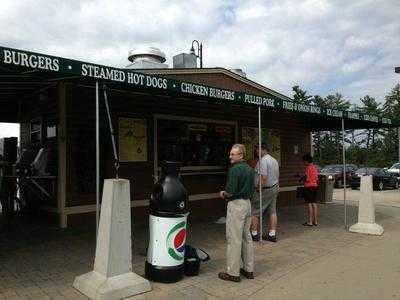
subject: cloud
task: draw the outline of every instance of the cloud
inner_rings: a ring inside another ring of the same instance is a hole
[[[42,52],[60,56],[120,67],[127,65],[127,54],[132,48],[146,45],[158,47],[167,54],[167,61],[171,66],[172,55],[189,51],[193,38],[203,42],[204,67],[242,68],[251,79],[287,95],[292,96],[291,86],[297,84],[312,94],[326,95],[337,92],[344,94],[354,102],[366,94],[371,93],[380,101],[400,79],[393,72],[394,65],[399,65],[400,41],[400,23],[398,19],[400,0],[375,1],[367,0],[350,2],[343,0],[328,1],[324,0],[227,1],[197,0],[177,1],[85,0],[59,1],[31,0],[19,1],[3,0],[0,15],[0,31],[0,45]]]

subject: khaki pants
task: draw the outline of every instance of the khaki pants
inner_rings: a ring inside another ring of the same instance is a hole
[[[229,202],[227,206],[226,231],[227,247],[227,274],[234,276],[240,276],[241,262],[245,271],[249,272],[253,272],[254,266],[254,253],[251,235],[250,233],[251,215],[251,205],[249,200],[243,199],[236,199]]]

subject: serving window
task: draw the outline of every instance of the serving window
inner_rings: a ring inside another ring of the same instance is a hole
[[[234,123],[228,123],[213,121],[194,119],[157,119],[157,157],[159,162],[164,160],[181,161],[184,169],[204,169],[200,166],[212,168],[219,167],[226,167],[229,163],[228,154],[231,146],[235,143],[236,127]]]

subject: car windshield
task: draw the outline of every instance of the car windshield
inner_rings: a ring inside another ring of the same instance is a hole
[[[356,174],[360,175],[364,175],[373,174],[379,169],[377,168],[361,168],[356,171]]]
[[[400,169],[400,163],[395,163],[394,165],[389,168],[391,169]]]
[[[361,168],[356,170],[356,174],[365,174],[366,172],[366,168]]]

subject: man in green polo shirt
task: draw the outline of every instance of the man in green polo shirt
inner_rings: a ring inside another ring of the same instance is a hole
[[[241,144],[234,144],[230,152],[230,161],[232,165],[228,173],[227,183],[224,190],[220,192],[220,197],[228,201],[227,208],[226,227],[227,249],[227,271],[218,273],[218,277],[223,280],[238,282],[240,281],[240,274],[249,279],[253,279],[254,255],[252,240],[250,232],[251,216],[251,209],[250,198],[254,190],[254,170],[244,161],[245,151],[245,146]],[[241,262],[243,262],[243,268],[241,268]]]

